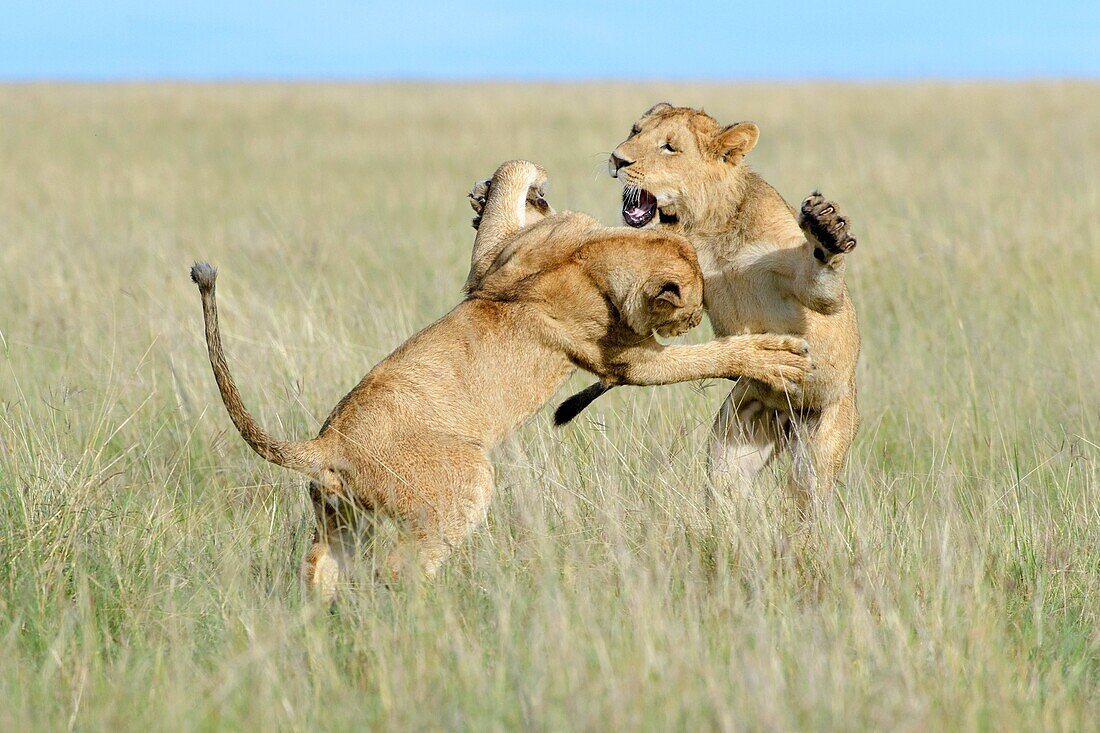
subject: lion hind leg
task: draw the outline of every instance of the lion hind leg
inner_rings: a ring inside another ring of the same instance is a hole
[[[854,393],[850,392],[844,398],[823,408],[820,412],[806,418],[796,418],[791,431],[792,468],[788,484],[791,495],[806,510],[812,503],[822,504],[830,498],[854,438],[858,424],[858,416]]]
[[[766,405],[752,395],[750,388],[739,382],[726,399],[715,420],[711,433],[708,456],[708,473],[713,483],[731,487],[738,495],[749,496],[758,476],[784,448],[788,417]]]
[[[315,483],[311,483],[310,492],[317,520],[313,541],[301,564],[300,577],[305,589],[326,603],[333,603],[351,578],[356,561],[362,557],[366,546],[373,534],[375,517],[346,498],[323,490]]]
[[[431,502],[421,502],[415,510],[403,512],[400,518],[405,531],[387,557],[384,566],[377,579],[387,584],[407,574],[411,565],[424,577],[433,577],[445,559],[468,538],[472,531],[485,521],[493,488],[492,468],[480,453],[459,451],[448,456],[448,461],[439,467],[431,487],[418,492],[421,496],[431,497]]]

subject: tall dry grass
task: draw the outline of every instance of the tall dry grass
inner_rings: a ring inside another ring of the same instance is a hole
[[[1100,128],[1100,87],[1086,83],[1007,86],[6,86],[0,95],[0,729],[151,730],[295,729],[1070,730],[1095,727],[1100,719]],[[304,437],[373,362],[457,302],[472,239],[464,192],[505,158],[526,157],[547,165],[555,203],[616,221],[617,187],[604,174],[605,156],[640,111],[663,99],[704,106],[723,120],[755,119],[764,133],[750,161],[792,201],[818,186],[845,205],[860,239],[848,275],[862,320],[861,431],[831,518],[796,542],[773,476],[753,499],[706,512],[702,453],[707,427],[725,392],[722,383],[615,391],[574,427],[556,432],[542,414],[497,452],[498,488],[489,519],[434,583],[384,590],[364,585],[331,614],[300,598],[295,569],[312,527],[300,479],[258,461],[234,434],[218,400],[202,345],[198,301],[186,269],[199,256],[219,264],[226,345],[250,406],[273,433]]]

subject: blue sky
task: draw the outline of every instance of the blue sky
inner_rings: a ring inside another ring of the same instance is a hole
[[[0,0],[0,78],[9,80],[242,79],[849,79],[1100,77],[1100,0],[1075,0],[1022,3],[956,0],[853,2],[834,9],[823,3],[764,2],[586,2],[568,0],[532,3],[487,1],[473,3],[410,0],[391,2],[212,2],[208,0],[72,2]]]

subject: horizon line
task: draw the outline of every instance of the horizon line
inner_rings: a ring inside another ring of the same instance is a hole
[[[987,83],[1002,84],[1054,83],[1100,83],[1100,75],[1059,75],[1041,74],[1029,75],[947,76],[937,75],[795,76],[744,76],[738,77],[698,76],[641,77],[595,76],[511,76],[505,75],[455,76],[419,75],[266,75],[262,74],[190,75],[167,74],[163,75],[20,75],[6,76],[0,72],[0,85],[62,84],[218,84],[436,84],[447,85],[480,84],[588,85],[607,84],[641,85],[652,84],[838,84],[872,85],[885,83],[906,85]]]

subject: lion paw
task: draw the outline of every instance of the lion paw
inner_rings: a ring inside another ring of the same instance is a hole
[[[814,256],[820,261],[827,263],[839,256],[850,252],[857,244],[855,237],[850,234],[850,224],[847,218],[840,214],[835,203],[826,199],[820,192],[815,191],[802,204],[799,221],[800,226],[805,234],[815,243]]]
[[[472,223],[473,228],[478,229],[480,225],[489,190],[491,185],[491,179],[485,179],[475,182],[468,196],[471,207],[475,214]]]
[[[479,229],[493,180],[501,181],[501,185],[508,187],[511,182],[515,181],[526,188],[526,209],[529,213],[533,211],[543,216],[554,212],[546,200],[547,173],[542,166],[523,160],[507,161],[499,167],[492,178],[476,181],[467,197],[475,214],[472,224],[475,229]]]
[[[547,174],[543,166],[527,161],[519,160],[506,163],[498,170],[497,175],[502,175],[502,172],[507,171],[506,175],[519,177],[527,183],[527,189],[525,197],[527,207],[544,215],[552,210],[545,198],[546,194]]]
[[[529,188],[541,188],[547,180],[546,170],[540,165],[526,160],[511,160],[502,163],[494,174],[493,178],[500,178],[519,179],[526,183]]]
[[[745,337],[755,352],[755,357],[751,360],[753,365],[752,372],[745,375],[764,383],[772,389],[787,396],[794,401],[800,401],[804,384],[811,376],[814,370],[808,344],[804,339],[794,336],[770,334],[757,334]]]

